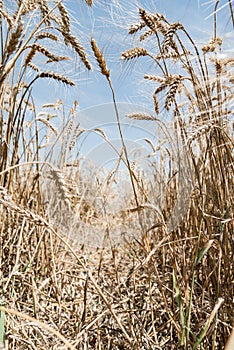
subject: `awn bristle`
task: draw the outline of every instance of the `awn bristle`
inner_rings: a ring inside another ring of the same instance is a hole
[[[99,48],[98,47],[94,38],[91,38],[91,46],[97,61],[99,66],[101,70],[101,73],[107,77],[108,79],[110,76],[110,72],[108,68],[107,67],[106,62]]]

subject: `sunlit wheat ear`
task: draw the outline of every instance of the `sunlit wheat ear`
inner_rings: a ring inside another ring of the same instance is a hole
[[[70,194],[69,189],[67,185],[67,181],[66,180],[65,175],[62,170],[56,169],[50,169],[49,175],[48,177],[55,182],[55,187],[56,185],[58,195],[62,201],[63,200],[68,206],[70,203]]]
[[[91,70],[92,68],[92,67],[84,51],[84,50],[83,46],[79,43],[76,37],[65,31],[62,31],[62,34],[64,38],[64,41],[66,45],[70,45],[76,52],[80,57],[82,61],[88,70]]]
[[[48,16],[49,12],[48,1],[46,0],[37,0],[37,2],[39,6],[42,16],[42,19],[44,19],[44,23],[48,26],[51,24],[49,19]]]
[[[55,56],[56,59],[49,59],[44,63],[48,64],[46,63],[57,62],[66,61],[70,60],[70,57],[66,56]]]
[[[125,51],[127,52],[122,53],[121,58],[124,60],[128,60],[142,56],[146,56],[148,55],[148,51],[144,48],[143,48],[138,47],[133,49],[129,50]]]
[[[36,40],[47,39],[49,39],[55,41],[59,41],[59,37],[56,35],[49,32],[43,32],[39,33],[36,37]]]
[[[197,126],[196,127],[188,136],[187,139],[187,144],[190,145],[191,145],[193,141],[198,140],[202,135],[207,134],[208,131],[212,128],[212,124],[210,123],[208,123],[208,124],[200,126],[201,127]]]
[[[35,120],[40,122],[47,126],[57,137],[58,133],[58,132],[56,128],[50,123],[49,123],[48,119],[40,118],[42,117],[37,117]]]
[[[65,76],[60,74],[49,71],[45,72],[40,72],[42,73],[38,74],[38,78],[50,78],[60,82],[62,82],[67,85],[74,86],[75,86],[75,83],[71,80]]]
[[[43,104],[42,107],[43,108],[52,108],[57,109],[57,104],[55,103],[45,103],[47,104]]]
[[[71,151],[74,147],[78,138],[79,138],[79,136],[85,132],[85,129],[81,128],[80,127],[79,123],[78,125],[76,125],[74,132],[71,139],[70,143],[68,147],[69,151]]]
[[[140,35],[140,41],[143,41],[148,38],[155,33],[154,32],[154,31],[150,29],[148,30],[144,33]]]
[[[164,35],[166,33],[167,29],[167,27],[161,22],[164,21],[166,22],[166,20],[163,15],[162,15],[158,13],[153,15],[146,13],[145,9],[139,8],[139,14],[141,18],[147,27],[151,29],[151,30],[155,32],[159,31],[160,32]]]
[[[86,4],[91,7],[93,4],[93,0],[85,0]]]
[[[166,95],[165,107],[168,111],[169,110],[171,106],[173,101],[175,101],[175,96],[181,83],[182,77],[180,76],[176,76],[173,80],[169,86],[169,89]]]
[[[35,49],[36,52],[39,52],[45,56],[49,59],[54,62],[57,62],[61,60],[58,58],[62,57],[60,56],[55,55],[52,53],[47,49],[43,46],[39,44],[35,43],[34,43],[31,48],[33,53]],[[27,58],[26,59],[27,61]]]
[[[3,17],[6,21],[9,27],[10,30],[14,25],[14,22],[12,18],[11,18],[7,12],[5,12],[1,7],[0,10],[0,14],[3,20]]]
[[[68,137],[71,133],[74,123],[74,119],[72,119],[74,118],[70,119],[65,129],[65,134],[64,132],[65,137],[69,138]]]
[[[154,57],[158,60],[164,59],[173,59],[174,62],[178,60],[182,57],[184,56],[188,56],[191,55],[191,52],[189,51],[178,53],[180,52],[174,51],[172,52],[164,52],[157,55]]]
[[[153,94],[154,106],[156,115],[157,114],[159,114],[159,104],[158,99],[156,94]]]
[[[222,44],[222,40],[221,38],[218,38],[210,40],[208,44],[204,45],[202,48],[203,53],[205,54],[209,52],[214,52],[219,45],[219,48]]]
[[[105,132],[100,128],[95,128],[94,131],[98,132],[100,134],[102,134],[100,135],[104,138],[102,139],[108,140],[108,138]]]
[[[38,6],[38,5],[37,1],[33,2],[35,1],[23,1],[25,2],[20,2],[21,8],[21,15],[25,15],[29,13],[31,11],[35,10]]]
[[[162,48],[163,52],[168,52],[168,50],[170,47],[174,49],[176,49],[176,51],[178,51],[175,43],[173,39],[173,37],[177,31],[177,30],[182,29],[183,29],[183,26],[178,22],[173,24],[169,26],[169,28],[165,34],[165,36]]]
[[[65,7],[62,2],[59,2],[58,4],[58,8],[60,13],[63,25],[63,27],[66,32],[70,32],[70,19],[67,11]]]
[[[99,66],[101,70],[101,73],[107,77],[108,79],[110,76],[110,72],[108,68],[107,67],[106,62],[99,48],[98,47],[94,38],[91,38],[91,45],[92,49],[97,61]]]
[[[47,226],[48,225],[44,218],[41,217],[28,210],[24,209],[23,209],[17,205],[4,187],[0,187],[0,204],[4,206],[7,210],[11,210],[17,213],[22,217],[36,224],[37,225],[43,225]]]
[[[143,112],[135,112],[137,113],[133,113],[127,114],[127,117],[131,119],[139,120],[143,120],[156,121],[157,119],[155,117]]]
[[[155,81],[160,83],[164,83],[165,82],[165,78],[160,76],[146,75],[145,74],[144,79]]]
[[[30,62],[27,64],[28,66],[29,67],[33,70],[38,73],[40,72],[40,70],[38,66],[31,62]]]
[[[15,31],[11,33],[7,47],[6,51],[9,57],[17,48],[21,37],[23,31],[23,27],[24,23],[21,21],[20,21]]]
[[[35,46],[32,45],[32,46],[27,56],[26,57],[25,62],[24,60],[24,65],[27,66],[32,60],[36,54],[37,51]]]
[[[141,21],[135,24],[132,24],[129,29],[129,34],[134,34],[145,27],[146,25],[147,24],[143,21]]]

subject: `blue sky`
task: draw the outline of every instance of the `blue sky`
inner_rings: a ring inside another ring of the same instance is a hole
[[[108,67],[111,69],[111,76],[114,86],[118,102],[142,103],[147,105],[150,99],[151,89],[148,83],[143,81],[143,77],[146,72],[147,62],[144,58],[137,61],[128,63],[120,60],[121,53],[139,44],[133,43],[133,37],[128,35],[128,29],[131,24],[138,21],[138,7],[140,6],[151,12],[160,12],[171,22],[182,22],[185,27],[198,45],[203,45],[213,36],[213,17],[209,17],[212,13],[215,0],[143,0],[139,1],[135,0],[128,1],[124,0],[94,0],[94,6],[90,8],[86,6],[84,1],[78,0],[67,0],[65,3],[72,17],[72,29],[86,49],[90,56],[94,70],[93,72],[87,72],[79,61],[73,62],[69,67],[69,72],[64,71],[74,79],[77,84],[76,88],[66,88],[53,84],[48,89],[48,81],[37,83],[37,93],[40,86],[40,99],[43,105],[45,98],[48,103],[48,95],[52,102],[58,98],[62,99],[66,106],[71,106],[74,100],[78,100],[80,108],[87,108],[99,104],[111,102],[111,94],[104,77],[100,74],[95,61],[92,57],[89,41],[91,36],[93,36],[102,50],[106,59]],[[227,6],[222,9],[218,15],[218,32],[221,37],[227,32],[231,30],[228,7]],[[220,0],[220,7],[226,3],[226,0]],[[233,44],[229,42],[229,46]]]
[[[182,23],[198,46],[201,47],[213,37],[213,20],[212,15],[215,0],[134,0],[130,1],[122,0],[94,0],[94,6],[90,8],[86,6],[85,1],[77,0],[67,0],[65,3],[72,17],[72,30],[77,36],[89,55],[94,70],[88,73],[78,59],[68,65],[65,70],[61,64],[61,73],[66,74],[76,82],[77,86],[70,88],[47,80],[38,82],[34,88],[34,95],[37,101],[38,113],[41,109],[41,105],[54,102],[58,99],[62,100],[67,111],[73,105],[73,101],[77,100],[79,104],[79,111],[77,121],[81,123],[81,127],[88,128],[100,127],[107,133],[108,138],[114,142],[119,140],[118,130],[112,126],[116,120],[113,110],[111,93],[106,80],[101,74],[90,47],[90,38],[93,36],[103,52],[110,70],[117,101],[122,112],[121,119],[125,122],[126,111],[133,112],[137,110],[146,110],[153,113],[153,105],[152,94],[155,89],[153,85],[143,79],[144,74],[158,74],[153,64],[143,57],[133,62],[124,62],[120,59],[121,53],[136,46],[143,45],[136,41],[137,37],[128,36],[128,29],[130,25],[139,21],[138,10],[139,6],[152,13],[158,12],[163,14],[171,23],[178,21]],[[233,52],[233,46],[234,38],[230,21],[229,9],[226,5],[218,14],[218,35],[224,38],[224,53]],[[141,122],[131,122],[124,128],[126,132],[126,142],[137,142],[142,145],[142,139],[145,137],[157,142],[151,132],[152,127]],[[85,154],[92,154],[96,157],[93,147],[104,140],[99,135],[94,134],[82,139],[80,147]],[[98,160],[102,162],[109,150],[105,144],[101,153]],[[156,50],[156,42],[150,40],[151,49]],[[162,120],[166,120],[167,116],[164,112],[158,116]],[[220,8],[228,1],[220,0]],[[142,136],[142,130],[146,132]]]

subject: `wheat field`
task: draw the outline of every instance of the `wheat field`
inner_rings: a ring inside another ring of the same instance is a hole
[[[137,21],[133,23],[126,17],[126,35],[133,38],[133,46],[124,50],[119,58],[125,67],[131,67],[133,77],[138,61],[145,62],[152,68],[142,78],[152,94],[148,97],[153,113],[136,112],[127,114],[128,121],[157,125],[170,140],[164,147],[145,138],[147,145],[158,162],[150,163],[150,172],[144,171],[131,159],[112,78],[112,68],[99,45],[99,38],[93,33],[86,42],[74,32],[68,2],[56,0],[19,0],[10,1],[0,0],[1,33],[0,98],[0,252],[1,271],[0,349],[57,349],[136,349],[232,350],[234,321],[234,168],[233,69],[234,61],[233,52],[227,56],[222,54],[222,40],[219,36],[219,21],[223,8],[229,13],[229,26],[234,27],[233,0],[211,1],[213,22],[212,37],[209,42],[197,43],[181,22],[172,23],[161,13],[153,13],[142,7],[136,6]],[[77,85],[71,70],[74,60],[79,62],[80,70],[85,70],[87,77],[97,69],[110,93],[121,148],[115,168],[110,172],[97,174],[87,165],[86,173],[79,165],[83,162],[75,152],[86,136],[91,133],[100,138],[103,143],[115,147],[101,127],[88,131],[76,121],[79,105],[76,100],[67,112],[64,107],[67,102],[58,99],[53,103],[49,100],[43,101],[43,112],[38,112],[34,87],[41,81],[47,80],[54,84],[62,84],[67,93]],[[128,184],[126,189],[118,176],[121,165],[126,169]],[[98,7],[101,1],[77,1],[77,6]],[[167,132],[167,125],[162,119],[163,112],[169,115],[173,138]],[[151,200],[153,191],[158,192],[159,205],[156,209]]]

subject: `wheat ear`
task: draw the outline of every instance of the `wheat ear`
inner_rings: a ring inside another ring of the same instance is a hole
[[[91,46],[97,61],[99,66],[101,70],[101,73],[107,77],[108,79],[110,76],[110,72],[108,68],[107,67],[106,62],[99,48],[96,43],[95,39],[93,38],[91,38]]]

